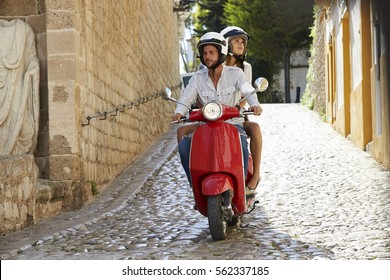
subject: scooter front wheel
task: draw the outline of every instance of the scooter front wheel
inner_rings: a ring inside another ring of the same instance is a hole
[[[208,196],[207,203],[208,215],[209,227],[211,235],[214,240],[222,240],[226,239],[227,231],[227,223],[223,216],[222,203],[222,196],[220,195],[216,195],[214,196]]]

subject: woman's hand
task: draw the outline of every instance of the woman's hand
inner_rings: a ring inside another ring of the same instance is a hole
[[[249,108],[251,109],[250,110],[254,112],[254,115],[260,115],[262,114],[262,110],[261,106],[253,106]]]

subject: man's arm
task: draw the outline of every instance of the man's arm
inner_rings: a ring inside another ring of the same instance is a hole
[[[181,96],[178,101],[177,106],[175,110],[175,114],[179,114],[183,116],[187,112],[189,107],[195,102],[197,97],[196,80],[196,75],[193,75],[190,79],[188,84],[181,94]],[[185,104],[186,105],[188,106],[186,108]]]

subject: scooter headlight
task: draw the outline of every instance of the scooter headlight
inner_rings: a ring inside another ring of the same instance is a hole
[[[214,121],[221,117],[222,113],[222,105],[219,103],[214,102],[210,102],[203,106],[202,110],[204,117],[208,120]]]

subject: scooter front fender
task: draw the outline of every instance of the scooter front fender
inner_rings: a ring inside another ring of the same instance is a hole
[[[217,195],[223,193],[228,190],[233,190],[233,181],[231,177],[225,174],[219,173],[215,174],[211,174],[206,176],[202,181],[202,194],[208,196],[213,195]]]

